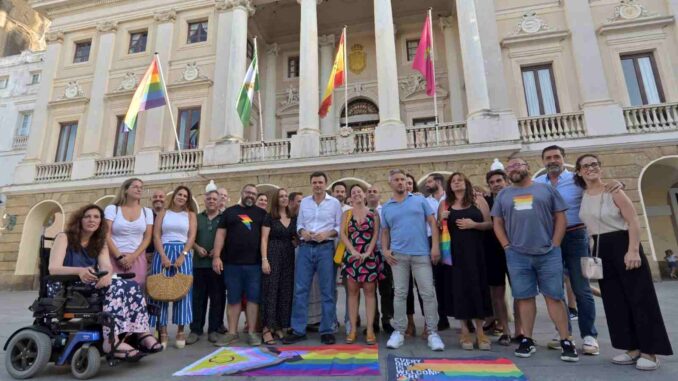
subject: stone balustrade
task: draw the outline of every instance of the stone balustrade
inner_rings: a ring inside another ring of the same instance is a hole
[[[437,130],[434,124],[429,125],[409,127],[406,130],[408,144],[408,148],[426,148],[452,146],[464,144],[468,144],[466,122],[460,123],[447,123],[439,124]]]
[[[73,165],[72,162],[59,162],[61,163],[43,164],[36,165],[36,170],[35,181],[39,183],[55,182],[62,181],[66,181],[71,179],[71,174]]]
[[[203,151],[200,149],[194,149],[192,150],[186,150],[170,152],[165,152],[160,154],[160,164],[159,168],[160,172],[171,172],[193,170],[197,170],[202,167],[203,157]]]
[[[626,122],[628,133],[639,133],[656,132],[678,130],[678,103],[669,103],[667,104],[658,104],[639,107],[630,107],[624,109],[624,115]]]
[[[290,159],[291,139],[279,139],[281,140],[276,140],[260,142],[249,142],[241,143],[241,162],[243,163],[263,161],[280,160]]]
[[[586,132],[583,112],[556,114],[533,117],[522,118],[518,119],[518,123],[523,143],[528,143],[557,140],[581,138],[586,136]]]
[[[16,150],[22,150],[26,148],[27,146],[29,136],[16,135],[18,136],[15,136],[12,144],[12,148]]]
[[[117,157],[106,159],[96,160],[95,177],[109,177],[124,176],[133,174],[135,163],[135,156],[124,156],[122,157]]]

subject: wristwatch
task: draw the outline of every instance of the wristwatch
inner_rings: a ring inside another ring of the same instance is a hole
[[[187,251],[182,251],[182,253],[185,257],[188,253]]]

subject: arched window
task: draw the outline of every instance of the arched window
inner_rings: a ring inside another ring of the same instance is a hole
[[[379,124],[379,110],[376,104],[367,99],[360,98],[349,101],[348,106],[348,126],[356,130],[374,128]],[[346,106],[341,111],[340,124],[342,127],[346,125]]]

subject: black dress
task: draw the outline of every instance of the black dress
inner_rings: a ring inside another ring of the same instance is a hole
[[[262,322],[264,326],[272,330],[277,330],[290,327],[290,323],[294,288],[294,279],[295,261],[293,239],[296,235],[296,218],[292,218],[288,227],[284,226],[279,219],[272,219],[271,215],[267,214],[262,225],[270,228],[267,257],[271,270],[270,274],[262,274]]]
[[[446,315],[451,316],[459,320],[482,319],[493,315],[491,302],[485,266],[485,247],[484,240],[486,236],[484,231],[474,229],[462,230],[458,228],[455,221],[459,219],[469,218],[476,222],[483,222],[482,212],[475,206],[460,210],[449,208],[450,213],[447,222],[451,237],[452,255],[453,264],[450,269],[446,269],[446,288],[444,304]]]

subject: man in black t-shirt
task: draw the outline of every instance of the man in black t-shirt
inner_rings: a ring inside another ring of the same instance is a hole
[[[216,234],[214,249],[215,255],[212,260],[213,270],[219,274],[223,274],[227,292],[227,311],[229,332],[219,341],[214,345],[221,346],[228,346],[238,338],[237,331],[237,325],[241,310],[241,299],[244,292],[247,300],[246,315],[248,322],[256,322],[260,300],[261,276],[261,258],[260,247],[261,227],[267,211],[255,206],[257,191],[255,185],[249,184],[242,187],[240,204],[227,208],[224,212]],[[257,345],[261,344],[261,340],[255,332],[255,324],[248,324],[249,337],[248,344]]]

